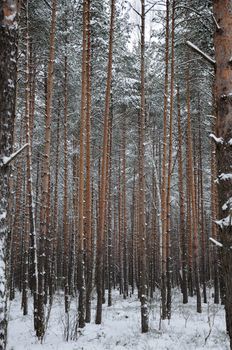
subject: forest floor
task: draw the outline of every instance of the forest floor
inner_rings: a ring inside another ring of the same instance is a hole
[[[20,298],[19,294],[14,301],[10,303],[9,332],[8,350],[123,350],[127,349],[136,350],[183,350],[202,349],[229,350],[229,342],[225,330],[224,308],[220,305],[214,305],[212,297],[207,304],[203,304],[203,310],[202,314],[196,314],[196,298],[189,298],[189,304],[185,305],[181,304],[181,295],[176,290],[173,294],[172,307],[172,318],[170,322],[166,321],[162,321],[160,331],[160,316],[159,297],[157,294],[153,300],[149,302],[149,322],[150,330],[148,334],[140,334],[140,303],[136,299],[136,295],[124,300],[115,291],[113,295],[113,307],[104,306],[103,311],[103,325],[87,324],[85,328],[79,331],[77,340],[68,342],[64,341],[65,327],[63,296],[58,294],[55,296],[48,324],[45,338],[43,344],[39,343],[35,336],[33,329],[32,304],[29,304],[29,316],[23,316],[20,307]],[[73,329],[77,305],[73,302],[71,306],[69,328],[71,333]],[[93,319],[95,315],[95,311],[93,310],[93,315]],[[95,299],[92,306],[95,307]]]

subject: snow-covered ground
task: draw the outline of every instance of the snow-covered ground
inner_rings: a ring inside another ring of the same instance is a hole
[[[50,317],[45,338],[43,344],[39,343],[34,335],[32,313],[32,305],[30,304],[28,316],[23,316],[20,307],[20,299],[19,295],[10,305],[9,335],[8,350],[123,350],[127,349],[136,350],[160,350],[164,349],[177,350],[208,349],[222,350],[230,349],[228,338],[225,331],[224,311],[222,306],[218,305],[214,305],[212,300],[207,304],[203,305],[203,311],[201,315],[196,313],[196,299],[191,297],[188,305],[181,304],[181,295],[176,291],[173,296],[173,303],[172,318],[170,322],[166,321],[162,321],[160,330],[159,301],[158,294],[150,304],[150,330],[148,334],[140,334],[140,304],[134,295],[126,300],[124,300],[115,292],[113,296],[113,306],[109,308],[104,304],[103,321],[102,325],[95,325],[93,322],[78,332],[78,340],[66,342],[64,341],[65,325],[63,306],[63,297],[60,295],[56,295]],[[70,315],[70,333],[73,328],[76,310],[75,300],[72,304]]]

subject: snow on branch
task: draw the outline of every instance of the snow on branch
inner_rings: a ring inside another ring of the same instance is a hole
[[[230,215],[228,215],[228,216],[220,220],[216,220],[215,223],[220,226],[221,230],[222,229],[225,227],[231,226],[232,222],[232,216]]]
[[[231,199],[230,197],[222,207],[223,212],[224,211],[228,209],[228,208],[231,209],[232,207],[232,196]]]
[[[6,211],[5,211],[1,214],[0,215],[0,221],[5,219],[6,217]]]
[[[4,7],[3,5],[3,14],[2,12],[3,17],[1,20],[4,26],[8,27],[10,29],[17,29],[17,11],[18,13],[17,6],[17,1],[13,0],[15,1],[3,1],[5,5]]]
[[[229,180],[232,180],[232,173],[222,173],[218,176],[219,180],[225,181]]]
[[[223,138],[221,137],[217,138],[219,137],[217,137],[212,133],[208,136],[210,137],[218,144],[223,144],[224,142]]]
[[[8,157],[3,157],[2,161],[2,165],[4,166],[8,166],[18,155],[22,153],[25,148],[29,146],[28,142],[27,144],[26,144],[19,149],[19,150],[12,154]]]
[[[187,41],[186,44],[192,49],[205,59],[209,63],[213,66],[215,66],[216,62],[215,60],[211,58],[208,54],[205,53],[201,50],[195,45],[189,41]]]
[[[223,247],[223,244],[214,239],[215,238],[210,237],[209,240],[217,246],[219,247]]]

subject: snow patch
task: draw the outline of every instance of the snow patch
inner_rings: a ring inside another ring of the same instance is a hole
[[[151,350],[155,349],[164,350],[168,349],[177,350],[213,350],[211,349],[229,350],[229,341],[226,331],[224,307],[221,305],[215,305],[210,290],[207,290],[208,304],[202,304],[202,314],[196,314],[196,297],[189,298],[189,304],[183,305],[181,292],[176,289],[172,291],[172,298],[173,308],[171,320],[162,320],[161,327],[159,331],[160,317],[160,291],[155,292],[153,299],[149,299],[149,325],[150,331],[145,334],[141,334],[141,322],[140,303],[134,294],[126,300],[122,299],[117,291],[112,291],[113,304],[110,308],[103,304],[103,323],[99,325],[94,324],[94,318],[96,303],[96,295],[93,296],[92,307],[92,322],[86,325],[85,329],[78,330],[78,340],[66,342],[64,339],[64,333],[67,322],[65,318],[64,305],[64,297],[63,293],[57,293],[54,297],[54,301],[46,334],[43,345],[36,338],[33,328],[33,298],[29,296],[29,313],[26,317],[22,315],[21,304],[21,295],[16,292],[16,299],[12,301],[10,305],[9,326],[9,349],[22,350],[28,349],[33,350],[142,350]],[[70,307],[69,324],[71,330],[75,322],[77,309],[76,300],[72,299]],[[213,324],[211,333],[206,344],[205,339],[210,330],[209,320]]]

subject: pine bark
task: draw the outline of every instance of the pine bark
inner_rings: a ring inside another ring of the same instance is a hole
[[[124,119],[122,135],[122,167],[122,185],[123,187],[122,191],[123,217],[123,273],[124,279],[123,294],[125,300],[128,296],[128,245],[128,241],[127,214],[127,199],[126,192],[127,194],[126,177],[126,119]]]
[[[171,224],[171,183],[173,167],[173,154],[172,156],[173,150],[173,122],[174,100],[174,89],[175,67],[175,56],[174,58],[175,52],[174,48],[175,32],[175,0],[174,0],[172,6],[172,25],[171,60],[171,70],[170,93],[170,107],[169,130],[169,144],[168,167],[167,191],[167,220],[166,247],[166,258],[167,272],[166,270],[167,276],[167,318],[170,319],[171,317],[171,268],[170,263],[171,265],[170,248],[171,242],[170,238]]]
[[[54,293],[55,289],[59,284],[57,280],[58,277],[60,277],[58,273],[59,269],[58,267],[59,263],[59,259],[57,259],[58,251],[58,225],[59,203],[58,191],[59,175],[60,153],[60,102],[59,100],[58,105],[57,125],[56,128],[56,148],[55,167],[55,171],[54,192],[54,201],[53,212],[52,233],[53,233],[52,240],[52,245],[53,263],[52,261],[53,266],[51,278],[52,278],[53,291]]]
[[[38,269],[39,271],[38,300],[38,316],[36,333],[38,338],[42,340],[44,336],[45,330],[44,298],[45,288],[45,242],[47,238],[48,230],[48,220],[50,216],[50,203],[49,199],[50,183],[50,159],[51,137],[52,102],[53,91],[54,69],[55,47],[56,9],[57,4],[56,0],[52,0],[52,9],[50,33],[50,46],[48,66],[47,76],[46,99],[45,124],[44,154],[44,159],[42,165],[42,175],[41,198],[40,225],[40,236]]]
[[[187,253],[185,225],[185,209],[184,198],[183,175],[183,166],[182,145],[183,143],[182,138],[181,115],[180,100],[179,87],[177,90],[178,119],[178,181],[179,195],[180,217],[180,240],[181,250],[182,272],[182,284],[183,302],[184,304],[188,303],[188,288],[187,273],[188,275],[187,266]]]
[[[63,229],[64,247],[63,268],[65,299],[65,313],[68,313],[69,309],[70,298],[69,293],[68,272],[69,256],[69,238],[68,215],[68,154],[67,135],[68,113],[68,60],[66,55],[64,61],[64,181],[63,186],[64,190],[63,195]]]
[[[187,74],[187,143],[188,151],[189,175],[188,179],[189,183],[189,193],[190,199],[191,215],[193,238],[193,250],[194,272],[195,282],[197,298],[197,312],[201,313],[201,298],[200,289],[199,272],[198,239],[197,213],[196,212],[196,192],[194,174],[193,152],[192,137],[191,121],[190,98],[190,92],[189,71],[188,67]]]
[[[162,169],[162,174],[161,197],[161,203],[162,211],[161,215],[162,219],[162,253],[161,276],[161,287],[162,319],[165,319],[167,316],[167,303],[167,282],[166,278],[167,268],[166,264],[167,260],[166,253],[167,239],[166,234],[167,236],[167,188],[166,190],[167,182],[167,164],[166,166],[167,160],[167,115],[168,93],[169,67],[169,0],[166,0],[166,19],[165,50],[165,71],[164,94],[164,104],[163,127],[163,146]]]
[[[108,218],[107,236],[107,240],[108,250],[107,248],[108,256],[107,262],[108,264],[108,306],[112,306],[112,297],[113,275],[113,244],[112,223],[112,171],[112,139],[113,137],[112,132],[113,116],[113,112],[111,107],[111,114],[109,122],[109,150],[108,154],[109,160],[108,186],[108,214],[107,212]]]
[[[139,169],[139,209],[139,216],[138,218],[140,250],[139,263],[139,291],[141,306],[141,327],[142,333],[148,332],[148,317],[147,294],[147,281],[146,246],[146,226],[145,203],[145,173],[144,169],[145,153],[144,145],[145,139],[145,0],[141,0],[141,53],[140,71],[141,87],[141,94],[139,124],[139,153],[138,157]]]
[[[214,0],[213,5],[214,17],[219,26],[216,28],[214,40],[216,64],[215,95],[217,119],[216,124],[216,135],[222,140],[216,144],[217,171],[218,187],[218,201],[219,213],[221,221],[218,222],[220,231],[219,234],[220,240],[223,245],[221,252],[221,269],[225,286],[225,307],[226,313],[227,329],[230,339],[231,347],[232,345],[232,259],[231,248],[232,244],[231,203],[232,194],[231,187],[231,174],[232,154],[231,150],[232,130],[232,113],[231,84],[232,80],[231,59],[232,31],[232,5],[230,0]],[[223,179],[223,174],[229,174],[229,180]]]
[[[93,262],[92,255],[93,254],[92,247],[92,193],[91,186],[92,188],[91,177],[91,35],[90,20],[91,16],[90,11],[90,0],[88,0],[87,3],[87,60],[86,64],[87,84],[86,90],[87,95],[86,116],[86,221],[85,225],[86,237],[86,322],[91,322],[91,306],[92,282],[92,266]]]
[[[107,168],[107,160],[108,138],[108,126],[109,122],[110,102],[110,95],[112,76],[112,68],[113,46],[114,23],[115,15],[115,0],[111,0],[111,17],[110,22],[109,45],[108,61],[107,76],[107,82],[105,100],[104,123],[103,147],[101,165],[100,197],[99,200],[99,228],[97,240],[96,275],[97,281],[97,303],[96,324],[100,324],[102,320],[102,310],[103,292],[102,285],[104,269],[103,268],[103,250],[105,223],[105,217],[106,209],[105,211],[106,197]]]
[[[79,270],[79,293],[78,316],[78,326],[82,329],[85,325],[85,318],[86,296],[85,275],[84,252],[84,181],[85,173],[84,175],[85,161],[85,140],[86,118],[87,85],[86,74],[87,64],[86,66],[87,54],[87,17],[88,7],[87,0],[84,0],[83,5],[83,28],[82,51],[82,78],[81,103],[80,126],[80,136],[79,134],[80,142],[79,167],[79,194],[78,198],[79,230],[79,245],[78,250]]]

